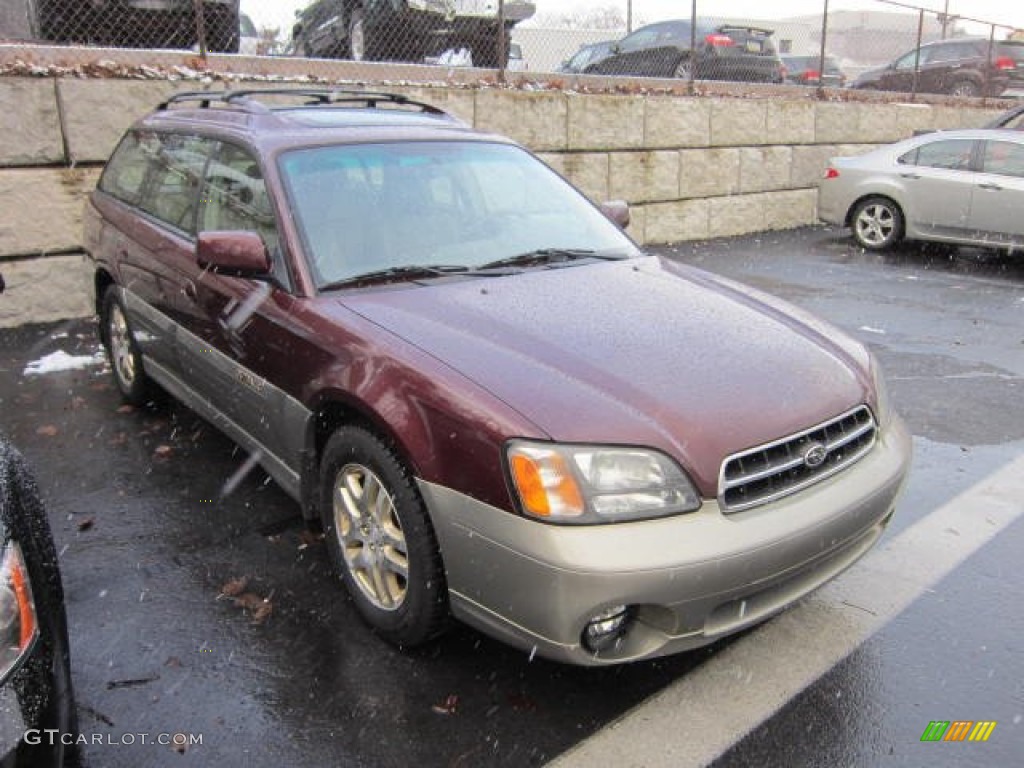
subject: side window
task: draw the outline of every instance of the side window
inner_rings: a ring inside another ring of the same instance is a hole
[[[911,51],[895,61],[895,68],[899,70],[913,69],[917,60],[917,55],[916,51]],[[920,54],[920,64],[924,65],[927,60],[928,49],[921,49]]]
[[[260,234],[274,260],[276,274],[284,275],[275,220],[268,193],[258,163],[247,151],[231,144],[221,144],[208,164],[199,203],[197,231],[253,231]]]
[[[949,140],[947,141],[937,141],[923,145],[917,148],[915,158],[911,159],[912,152],[900,158],[901,163],[942,169],[959,170],[970,170],[971,157],[975,142],[971,140]]]
[[[149,157],[149,177],[140,205],[143,210],[170,225],[189,233],[194,233],[194,220],[199,184],[212,142],[199,137],[176,134],[161,134],[151,147],[145,147],[144,151]]]
[[[1024,145],[1012,142],[996,141],[988,141],[985,146],[983,171],[987,173],[1016,177],[1024,177]]]
[[[964,57],[964,53],[961,47],[955,44],[949,44],[945,45],[939,45],[930,49],[931,53],[928,59],[929,63],[936,63],[956,60]]]
[[[126,203],[133,205],[137,204],[142,194],[149,161],[144,149],[142,137],[136,132],[131,132],[124,137],[112,155],[105,168],[98,185],[101,190]],[[149,133],[149,142],[155,139]]]

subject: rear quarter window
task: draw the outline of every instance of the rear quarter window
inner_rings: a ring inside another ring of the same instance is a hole
[[[122,201],[133,205],[138,203],[142,193],[149,161],[144,150],[138,133],[133,131],[125,136],[113,153],[104,170],[99,183],[99,189]]]

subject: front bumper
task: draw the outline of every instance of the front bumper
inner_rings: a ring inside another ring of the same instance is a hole
[[[548,525],[502,511],[445,488],[421,481],[420,487],[431,514],[446,566],[452,610],[457,618],[511,644],[552,659],[583,665],[605,665],[670,654],[702,646],[770,617],[839,574],[869,550],[887,525],[908,470],[911,453],[909,436],[899,419],[893,419],[870,453],[845,471],[781,501],[725,516],[713,500],[694,513],[659,520],[586,527]],[[580,644],[585,625],[595,614],[616,605],[630,605],[636,618],[616,646],[597,655]]]

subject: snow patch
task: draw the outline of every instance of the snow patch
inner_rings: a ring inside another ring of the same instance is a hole
[[[72,370],[79,370],[94,366],[101,365],[106,361],[103,353],[100,349],[88,356],[74,356],[67,353],[62,350],[58,350],[32,362],[28,363],[23,372],[23,376],[32,376]]]

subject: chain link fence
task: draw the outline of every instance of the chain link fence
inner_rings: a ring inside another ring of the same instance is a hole
[[[334,60],[349,60],[352,76],[381,77],[379,66],[360,74],[358,62],[396,62],[423,66],[423,79],[437,79],[437,68],[478,67],[551,82],[588,75],[672,78],[677,80],[782,83],[824,87],[853,87],[907,92],[950,93],[962,96],[997,95],[1024,83],[1024,40],[1010,18],[977,20],[966,14],[977,4],[958,0],[933,0],[942,10],[887,0],[847,0],[855,7],[845,8],[842,0],[802,0],[756,5],[738,0],[667,2],[663,0],[502,0],[8,0],[0,15],[0,39],[73,45],[151,49],[158,64],[161,50],[243,54],[290,59],[312,77],[339,78]],[[942,67],[962,70],[959,79],[938,72]],[[1006,15],[1021,14],[1004,3]],[[942,40],[953,41],[936,47],[925,44]]]

